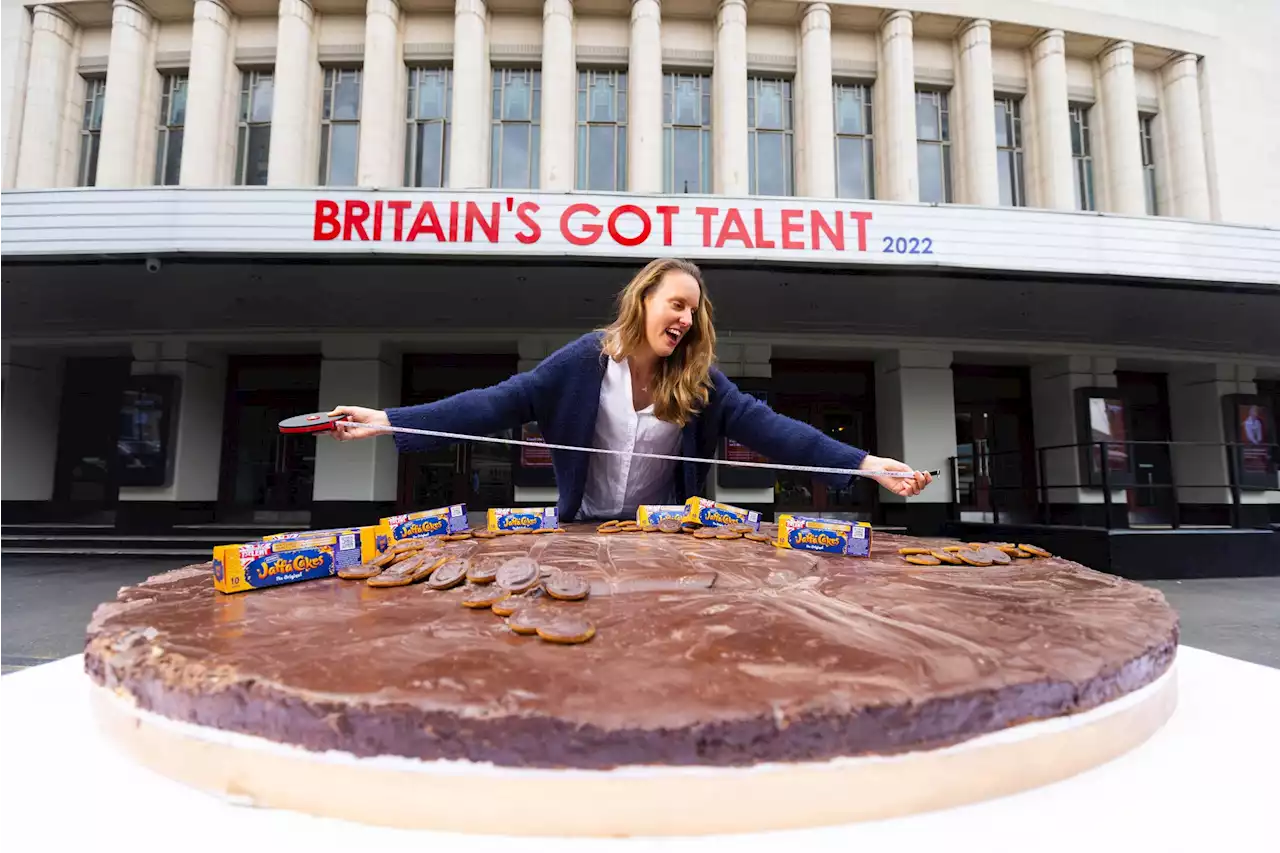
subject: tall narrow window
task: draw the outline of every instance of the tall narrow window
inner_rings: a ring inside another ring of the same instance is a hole
[[[998,96],[995,100],[995,122],[1000,205],[1008,206],[1026,206],[1023,170],[1023,142],[1020,109],[1020,100]]]
[[[267,183],[273,99],[273,73],[269,71],[242,71],[237,133],[237,161],[235,183],[242,185],[263,185]]]
[[[320,134],[319,185],[350,186],[357,184],[361,98],[361,70],[348,68],[325,68]]]
[[[872,128],[872,107],[871,88],[867,85],[836,83],[833,87],[837,193],[840,198],[874,199],[874,158]]]
[[[449,158],[448,140],[451,111],[451,70],[447,68],[410,68],[408,90],[405,186],[443,188],[447,181]]]
[[[748,116],[749,192],[754,195],[789,196],[793,194],[793,137],[792,84],[789,80],[750,77],[748,81]]]
[[[95,186],[105,94],[106,78],[90,78],[85,80],[86,88],[83,109],[77,182],[81,186]]]
[[[709,75],[684,74],[665,74],[663,99],[664,119],[663,143],[664,149],[664,191],[668,193],[710,193],[712,188],[711,168],[712,156],[711,115],[711,79]]]
[[[1148,215],[1158,215],[1158,210],[1156,183],[1156,170],[1154,156],[1153,128],[1154,116],[1149,114],[1139,114],[1140,134],[1146,205],[1146,211]]]
[[[580,190],[605,191],[620,191],[626,188],[626,154],[627,76],[626,72],[603,70],[584,70],[578,72],[577,117],[576,188]]]
[[[948,203],[952,201],[952,187],[950,153],[950,130],[948,93],[934,90],[917,90],[916,95],[916,113],[919,197],[921,202],[936,203]]]
[[[528,69],[495,69],[493,69],[491,163],[491,183],[494,188],[537,188],[539,177],[540,113],[541,102],[540,71]]]
[[[1070,127],[1074,176],[1074,193],[1077,210],[1095,210],[1093,167],[1091,151],[1090,130],[1088,120],[1089,106],[1074,103],[1069,106]]]
[[[188,79],[186,73],[170,73],[163,75],[158,126],[154,183],[158,185],[176,185],[179,181],[182,154]]]

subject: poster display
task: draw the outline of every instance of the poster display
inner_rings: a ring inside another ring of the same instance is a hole
[[[1130,434],[1128,408],[1122,392],[1115,388],[1077,388],[1077,413],[1081,423],[1078,440],[1082,445],[1084,482],[1090,487],[1101,487],[1104,483],[1104,464],[1106,469],[1105,481],[1111,488],[1132,486],[1134,482],[1133,456],[1128,442]],[[1105,447],[1106,459],[1102,455]]]
[[[551,452],[548,448],[541,447],[512,446],[511,450],[512,468],[512,482],[514,486],[531,488],[552,487],[556,486]],[[536,422],[531,422],[523,425],[520,430],[509,436],[520,440],[543,443],[544,439]]]
[[[118,480],[121,486],[160,487],[168,484],[171,452],[172,412],[177,400],[178,377],[170,375],[133,376],[124,391],[119,414],[119,432],[116,447]]]
[[[1277,487],[1277,455],[1274,413],[1267,398],[1257,395],[1234,394],[1223,396],[1224,434],[1232,445],[1233,473],[1234,479],[1242,488],[1263,489]]]

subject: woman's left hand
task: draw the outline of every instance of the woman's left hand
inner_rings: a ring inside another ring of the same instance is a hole
[[[867,455],[859,468],[866,471],[891,471],[914,472],[914,477],[871,477],[886,489],[902,496],[913,496],[918,494],[933,481],[932,474],[916,471],[904,463],[891,459]]]

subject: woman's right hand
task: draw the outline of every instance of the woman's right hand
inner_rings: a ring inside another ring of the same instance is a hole
[[[351,406],[338,406],[329,412],[329,416],[345,415],[347,420],[362,424],[368,424],[376,426],[389,426],[389,420],[385,411],[367,408]],[[343,441],[367,438],[379,435],[386,434],[384,430],[369,429],[340,422],[335,427],[333,435],[336,440]]]

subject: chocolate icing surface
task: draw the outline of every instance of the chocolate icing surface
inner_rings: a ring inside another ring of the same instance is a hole
[[[209,563],[175,570],[121,590],[116,601],[99,606],[88,629],[86,668],[96,682],[134,696],[141,707],[166,716],[320,750],[475,760],[518,766],[606,768],[629,764],[745,764],[891,752],[946,744],[1026,721],[1085,710],[1151,682],[1171,664],[1177,643],[1177,618],[1158,591],[1057,558],[1013,561],[1009,566],[911,566],[896,553],[903,546],[939,547],[949,543],[876,533],[870,559],[803,553],[741,539],[729,541],[668,534],[600,534],[574,525],[566,535],[513,537],[444,544],[443,549],[476,560],[529,555],[546,572],[574,572],[591,582],[588,599],[551,605],[590,620],[598,630],[591,642],[568,647],[514,634],[493,612],[461,607],[465,589],[433,590],[424,585],[384,588],[333,578],[229,595],[214,592]]]

